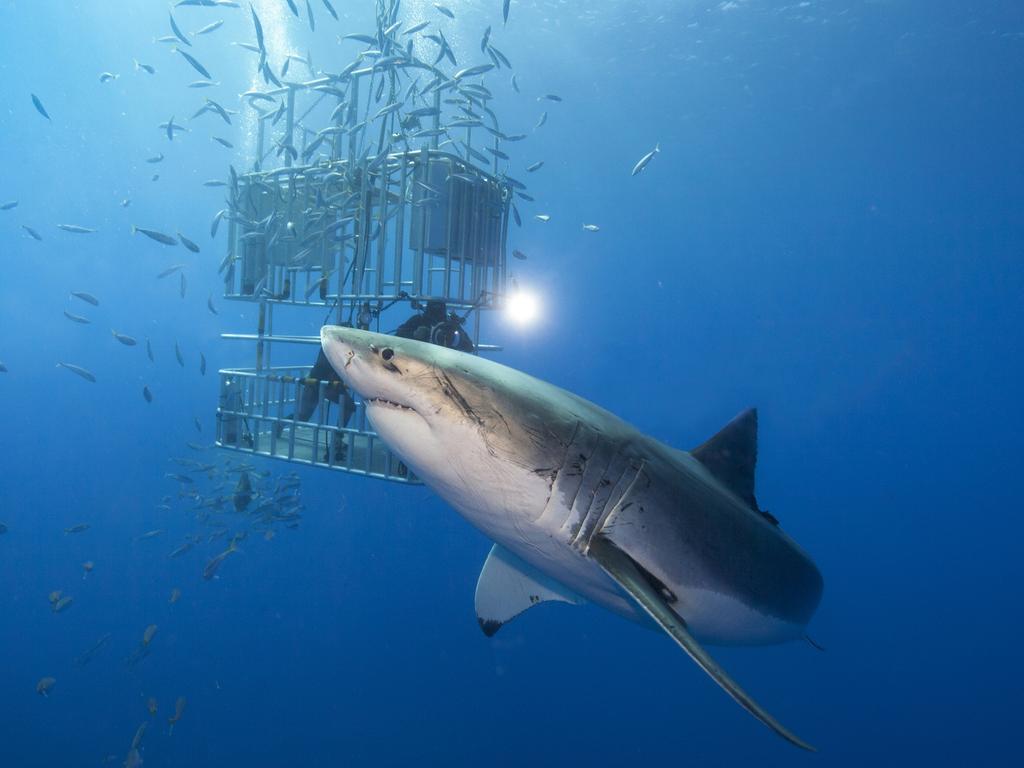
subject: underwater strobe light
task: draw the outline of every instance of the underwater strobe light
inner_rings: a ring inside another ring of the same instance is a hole
[[[516,325],[523,326],[533,323],[539,314],[539,301],[534,294],[518,289],[509,296],[506,306],[507,317]]]

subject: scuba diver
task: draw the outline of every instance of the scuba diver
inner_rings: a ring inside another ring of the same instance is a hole
[[[297,410],[276,426],[278,437],[283,431],[286,421],[306,422],[312,416],[321,400],[321,383],[326,383],[322,395],[323,399],[340,406],[341,410],[338,427],[345,429],[356,409],[355,402],[347,387],[340,380],[321,348],[314,364],[306,378],[301,380],[301,391],[299,397]],[[332,443],[335,462],[345,461],[347,447],[341,432],[332,431]],[[330,450],[325,452],[325,461],[330,461]],[[329,412],[324,416],[324,423],[329,423]]]
[[[445,302],[437,300],[428,300],[424,309],[403,322],[394,333],[395,336],[428,342],[466,352],[473,353],[475,346],[462,326],[462,320],[454,313],[448,313]]]
[[[306,421],[315,411],[320,398],[320,382],[326,382],[324,398],[329,401],[342,406],[341,420],[339,426],[346,427],[355,410],[355,402],[345,385],[340,380],[321,347],[314,365],[303,382],[298,409],[294,418],[299,421]]]

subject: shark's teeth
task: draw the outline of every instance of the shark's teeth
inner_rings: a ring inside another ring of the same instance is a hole
[[[410,407],[402,404],[382,398],[370,398],[367,402],[403,410],[415,410]]]

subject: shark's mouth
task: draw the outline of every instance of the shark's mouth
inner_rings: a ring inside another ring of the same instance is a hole
[[[410,406],[380,397],[374,397],[366,400],[367,405],[372,405],[392,409],[408,411],[415,413],[415,409]]]

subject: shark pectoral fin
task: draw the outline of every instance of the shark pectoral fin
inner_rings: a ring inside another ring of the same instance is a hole
[[[787,729],[752,699],[710,656],[688,631],[684,621],[668,606],[660,595],[648,582],[630,557],[602,536],[595,536],[590,545],[589,554],[615,582],[623,588],[665,632],[669,634],[688,655],[737,702],[752,715],[789,742],[808,751],[817,751],[814,747],[800,739]]]
[[[495,634],[501,626],[532,606],[547,601],[557,601],[579,604],[583,600],[561,584],[549,578],[502,546],[495,544],[492,548],[478,578],[475,596],[475,606],[479,623],[484,633],[488,636]]]

